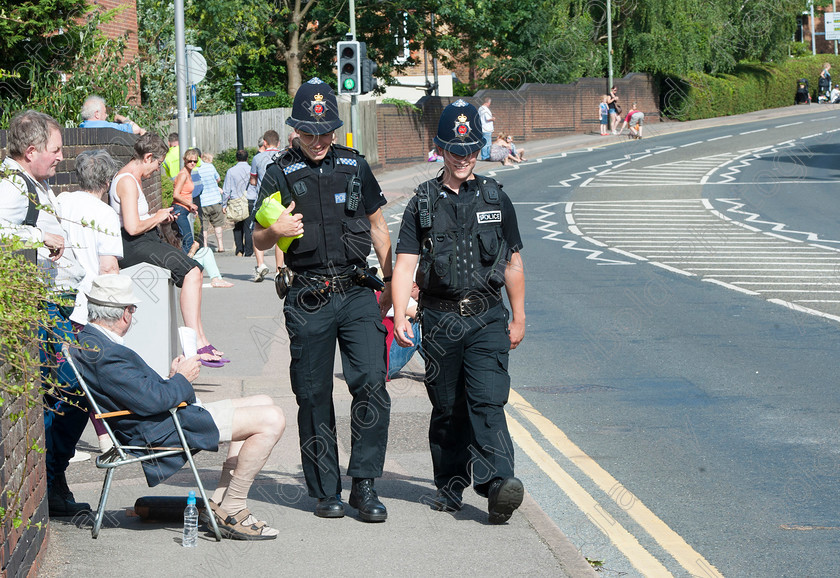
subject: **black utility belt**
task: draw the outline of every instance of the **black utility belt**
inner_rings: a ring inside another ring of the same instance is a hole
[[[426,308],[442,312],[456,312],[465,317],[477,315],[489,310],[502,302],[501,295],[474,295],[463,298],[459,300],[443,299],[421,293],[419,303],[421,308]]]
[[[350,274],[335,276],[324,276],[310,275],[303,273],[296,273],[294,277],[293,285],[302,286],[319,293],[338,292],[345,291],[353,287],[358,286],[357,275]]]

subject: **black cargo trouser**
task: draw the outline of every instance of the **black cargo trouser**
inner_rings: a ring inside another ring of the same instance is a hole
[[[430,423],[429,438],[436,487],[459,493],[472,482],[477,493],[485,497],[492,479],[513,477],[514,454],[504,411],[509,395],[508,355],[510,344],[507,327],[507,311],[501,303],[478,315],[464,317],[452,312],[442,312],[427,308],[422,309],[423,352],[426,362],[426,388],[433,407]]]
[[[341,493],[333,393],[333,373],[336,339],[340,349],[344,376],[351,394],[351,455],[346,475],[357,478],[376,478],[382,475],[387,441],[390,413],[390,398],[385,386],[385,342],[386,332],[373,291],[357,286],[336,293],[314,294],[295,282],[286,297],[284,309],[286,325],[290,338],[291,365],[290,369],[292,388],[299,406],[298,419],[302,463],[309,496],[323,498]]]

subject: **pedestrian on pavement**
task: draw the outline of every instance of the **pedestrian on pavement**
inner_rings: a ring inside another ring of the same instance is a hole
[[[197,149],[189,149],[184,153],[183,166],[178,173],[173,184],[173,194],[172,213],[181,235],[183,252],[194,253],[198,246],[194,239],[193,226],[194,218],[190,218],[198,213],[199,208],[195,202],[194,190],[195,186],[192,175],[199,161],[199,153]]]
[[[225,220],[222,202],[222,190],[219,185],[221,178],[213,164],[214,156],[208,152],[201,154],[202,164],[196,168],[202,181],[203,188],[200,199],[204,221],[203,234],[204,246],[209,248],[208,241],[209,231],[211,227],[216,237],[216,250],[220,253],[225,252],[222,234]]]
[[[168,135],[168,143],[169,149],[162,164],[162,171],[173,181],[181,170],[180,161],[180,156],[179,135],[177,132],[173,132]]]
[[[626,116],[620,132],[623,132],[624,128],[629,127],[629,138],[634,139],[641,139],[642,135],[644,118],[644,113],[637,109],[637,103],[633,102],[630,110]]]
[[[250,166],[247,162],[247,151],[238,149],[235,156],[237,163],[226,172],[223,186],[222,203],[226,214],[231,215],[227,211],[228,204],[232,201],[237,202],[236,199],[242,199],[247,203],[247,192],[250,185]],[[253,248],[249,218],[234,223],[233,230],[235,249],[235,255],[249,257],[253,255]],[[249,205],[253,208],[253,201]]]
[[[619,134],[618,126],[621,121],[621,108],[619,102],[617,87],[613,86],[608,96],[607,102],[612,134],[615,135]]]
[[[480,160],[490,160],[492,136],[494,129],[494,125],[495,117],[489,108],[492,102],[490,97],[484,98],[482,106],[478,108],[483,141],[483,145],[481,149]]]
[[[519,252],[522,247],[514,207],[496,180],[473,173],[482,138],[477,128],[478,111],[470,104],[459,99],[443,110],[434,141],[444,157],[444,167],[437,177],[421,184],[406,208],[400,230],[393,284],[395,339],[404,347],[410,346],[415,333],[406,314],[415,268],[419,262],[417,271],[423,351],[426,359],[426,386],[432,405],[429,434],[437,494],[430,503],[433,510],[454,511],[461,509],[463,490],[472,483],[477,494],[488,498],[489,523],[505,523],[523,500],[523,485],[514,475],[514,455],[504,410],[509,395],[508,352],[523,340],[525,328],[523,263]],[[513,312],[510,321],[500,293],[504,286]]]
[[[250,183],[255,189],[258,194],[255,199],[255,203],[262,200],[258,195],[261,190],[262,181],[265,175],[267,166],[271,164],[279,153],[279,148],[280,137],[276,130],[267,130],[262,138],[266,148],[256,154],[252,161],[250,175]],[[254,246],[254,252],[257,262],[253,282],[262,282],[270,270],[264,262],[264,252]],[[283,252],[275,248],[275,261],[276,269],[275,273],[279,272],[283,265]],[[277,192],[272,190],[269,195]]]
[[[344,377],[353,399],[351,405],[351,453],[346,475],[353,477],[349,502],[364,522],[383,522],[388,515],[374,488],[374,479],[382,476],[389,425],[390,399],[385,386],[386,331],[381,319],[390,307],[391,253],[390,235],[381,209],[387,202],[366,160],[356,151],[333,143],[335,130],[344,124],[339,118],[335,94],[329,85],[314,77],[302,85],[295,96],[291,115],[286,122],[299,134],[299,145],[283,152],[267,169],[259,196],[280,192],[285,210],[268,229],[255,223],[254,245],[264,250],[275,245],[281,237],[303,236],[290,243],[285,260],[294,277],[284,301],[285,322],[290,338],[292,388],[299,407],[298,419],[303,469],[309,495],[318,500],[314,515],[326,518],[344,517],[333,401],[333,369],[336,338],[341,352]],[[377,254],[385,282],[378,306],[373,289],[376,279],[366,266],[372,245]]]
[[[50,283],[51,299],[43,305],[49,315],[52,326],[38,329],[38,339],[42,374],[60,385],[59,391],[44,390],[44,410],[46,478],[49,516],[72,516],[91,509],[88,503],[76,502],[64,475],[88,419],[87,409],[77,402],[78,383],[69,366],[60,356],[61,343],[75,341],[71,323],[60,304],[68,301],[80,286],[85,274],[66,238],[62,228],[60,207],[47,179],[54,177],[58,164],[63,161],[61,127],[53,117],[28,109],[12,118],[8,132],[8,155],[0,166],[4,175],[0,183],[0,235],[43,244],[37,251],[37,265]]]
[[[599,105],[600,131],[601,136],[605,136],[609,135],[609,108],[607,103],[610,95],[602,95],[601,101]]]

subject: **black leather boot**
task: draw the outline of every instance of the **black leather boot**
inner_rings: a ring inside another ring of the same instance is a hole
[[[375,490],[373,479],[364,479],[354,478],[351,493],[349,499],[350,506],[358,509],[360,519],[366,522],[384,522],[387,518],[387,511],[385,507],[379,499]]]
[[[324,518],[342,518],[345,514],[344,503],[341,501],[340,494],[337,495],[319,499],[314,512],[316,516]]]
[[[493,480],[489,488],[488,495],[489,524],[501,524],[507,521],[515,510],[521,505],[524,497],[524,488],[522,482],[514,477]]]
[[[91,511],[90,505],[86,503],[77,503],[66,482],[65,473],[57,474],[52,484],[48,488],[48,499],[49,515],[52,517],[71,517],[83,512]]]

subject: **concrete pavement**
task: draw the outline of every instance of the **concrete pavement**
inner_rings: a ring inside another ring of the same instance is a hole
[[[399,378],[391,382],[392,418],[384,475],[376,487],[390,514],[385,524],[364,524],[350,507],[346,518],[323,520],[311,514],[316,501],[306,496],[299,456],[295,403],[288,377],[289,351],[282,313],[270,279],[258,284],[251,282],[255,260],[233,257],[231,234],[226,232],[227,253],[216,255],[224,276],[236,285],[230,289],[204,289],[204,322],[208,337],[234,361],[222,369],[204,369],[195,385],[198,396],[205,402],[260,393],[270,395],[286,412],[288,428],[251,490],[249,509],[281,532],[274,542],[216,542],[201,532],[197,549],[181,549],[179,523],[146,523],[130,514],[136,498],[149,495],[185,496],[194,485],[188,468],[153,489],[147,487],[139,466],[118,471],[109,501],[107,518],[98,540],[92,540],[88,521],[52,519],[47,557],[41,571],[41,576],[113,575],[133,573],[157,576],[244,576],[280,573],[296,575],[520,575],[591,576],[595,573],[557,526],[528,498],[505,526],[487,525],[486,501],[468,489],[463,511],[453,514],[431,511],[424,501],[434,493],[427,435],[430,407],[422,381],[422,362],[416,357]],[[401,204],[393,202],[410,194],[416,184],[436,174],[442,163],[422,163],[377,175],[390,203],[386,210],[389,222],[399,216]],[[764,118],[825,110],[825,104],[686,123],[664,123],[645,126],[646,140],[658,134]],[[594,135],[579,135],[523,144],[530,159],[575,149],[625,142],[625,138]],[[71,464],[67,478],[78,500],[96,504],[104,474],[89,460]],[[336,363],[335,400],[342,465],[346,467],[349,449],[349,395]],[[202,452],[196,458],[206,487],[212,493],[224,455],[224,446],[218,454]],[[88,426],[79,448],[95,456],[98,450],[93,429]],[[477,170],[482,173],[495,164],[480,163]],[[344,499],[349,495],[349,478],[344,481]],[[273,256],[266,261],[273,270]]]

